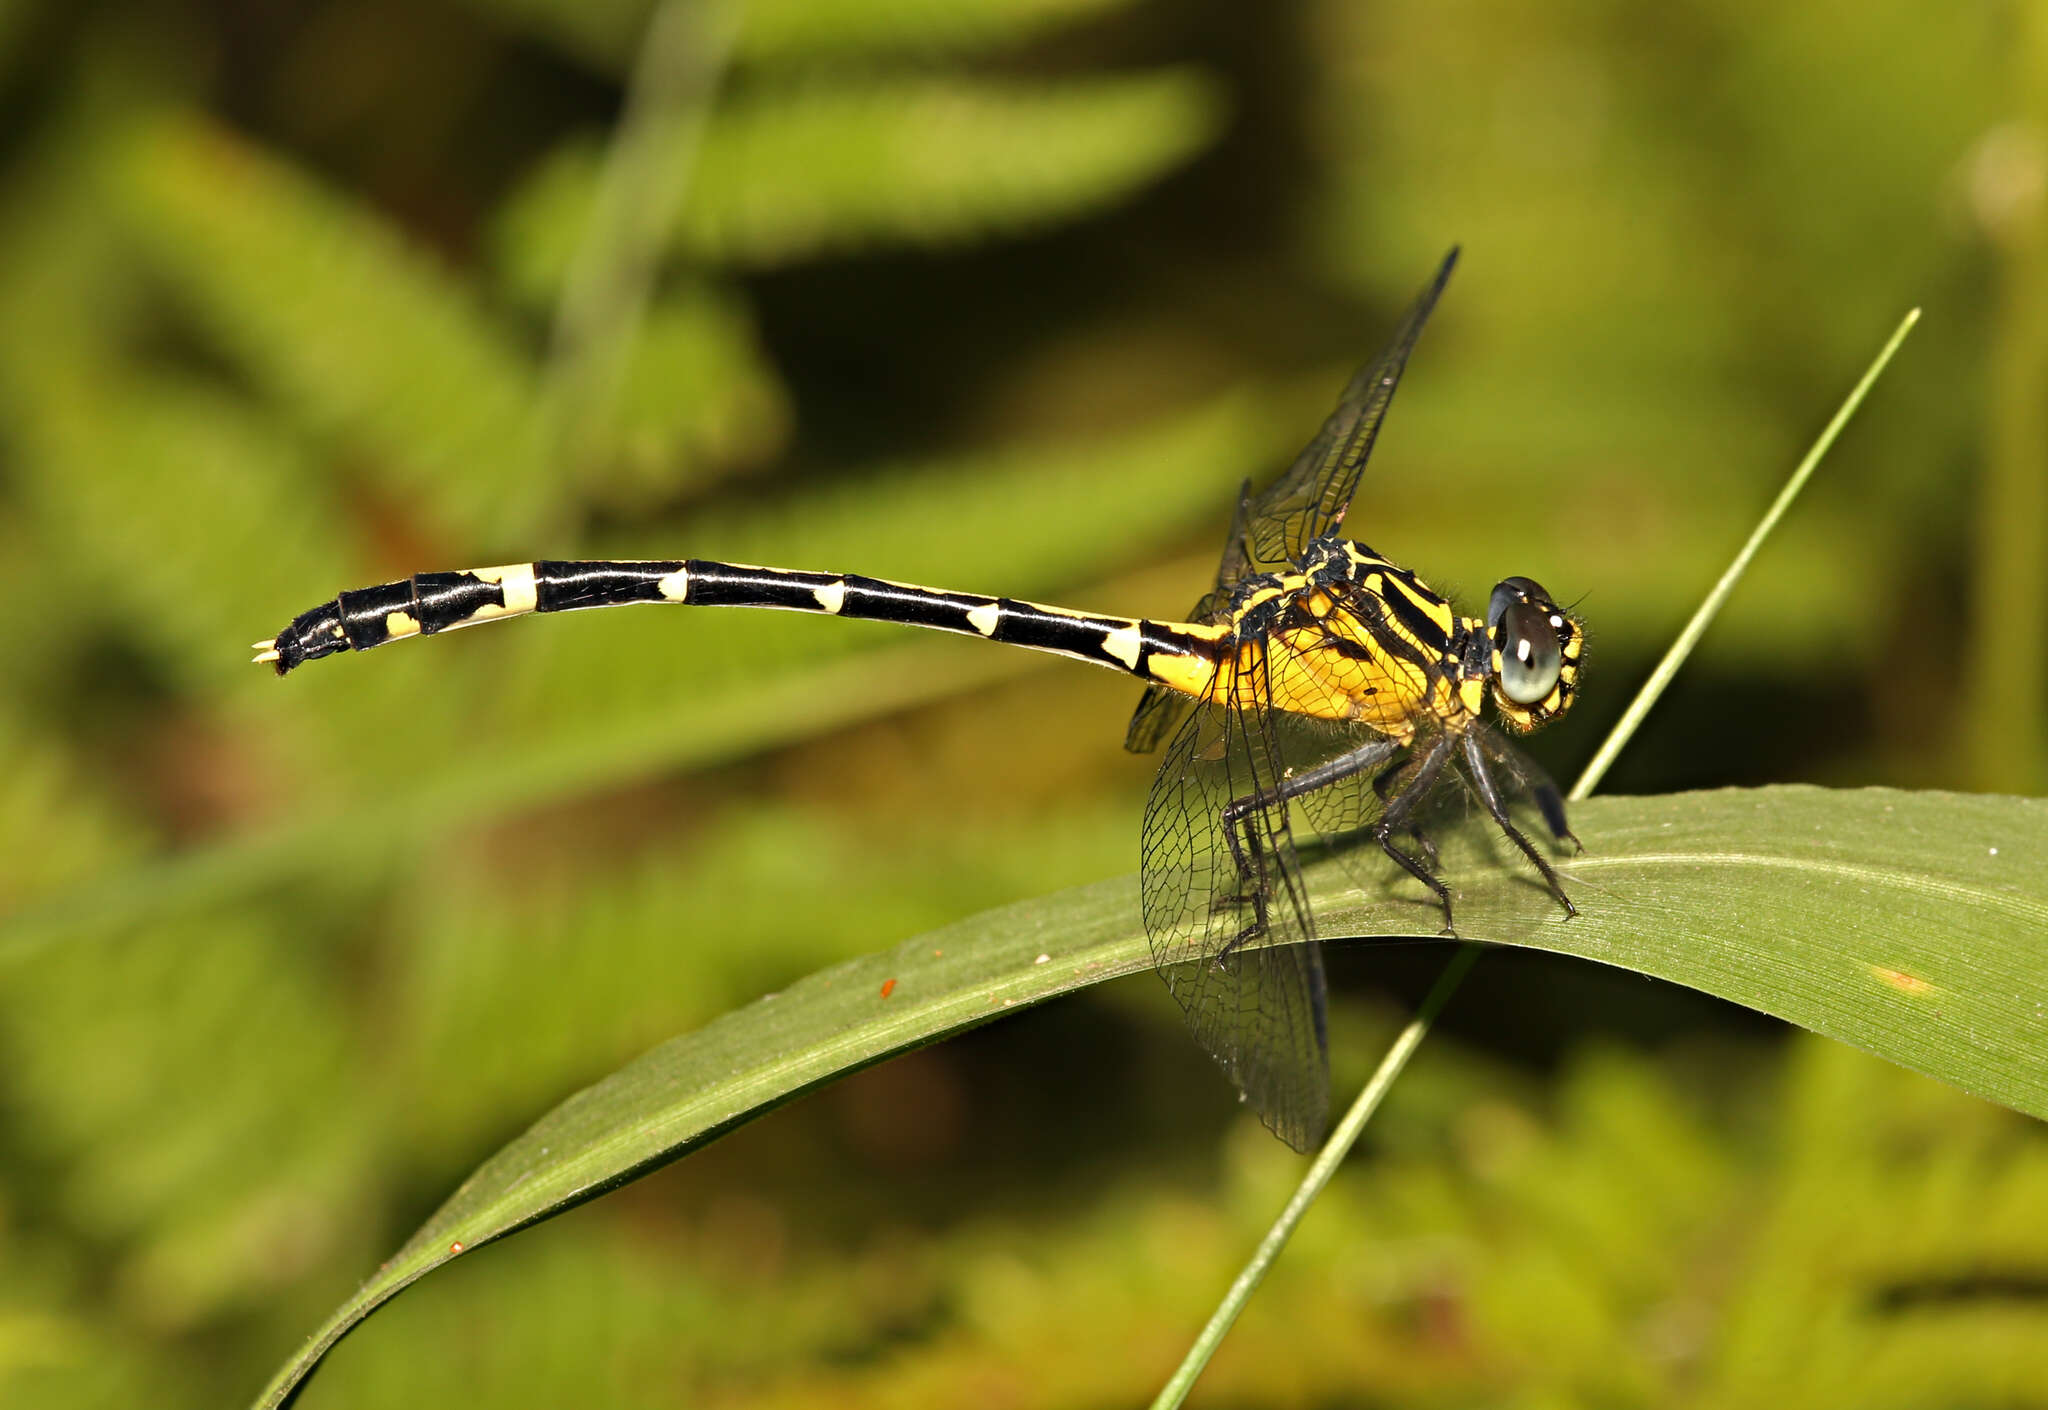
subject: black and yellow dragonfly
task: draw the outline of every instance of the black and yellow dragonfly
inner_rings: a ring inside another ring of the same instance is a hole
[[[530,613],[645,603],[790,609],[934,628],[1060,654],[1116,669],[1149,682],[1125,739],[1131,751],[1166,750],[1144,812],[1141,860],[1142,914],[1156,964],[1199,1039],[1269,1127],[1298,1150],[1321,1139],[1328,1107],[1324,974],[1295,833],[1333,843],[1365,839],[1431,892],[1450,933],[1452,901],[1422,827],[1424,803],[1452,788],[1470,793],[1529,861],[1567,914],[1575,913],[1549,860],[1510,819],[1509,801],[1528,798],[1557,841],[1574,843],[1556,787],[1480,718],[1488,699],[1509,729],[1525,732],[1563,713],[1575,694],[1583,642],[1581,625],[1530,578],[1506,578],[1493,591],[1485,620],[1463,617],[1406,569],[1338,533],[1410,353],[1453,269],[1454,249],[1407,314],[1390,347],[1353,377],[1335,411],[1288,471],[1258,496],[1242,490],[1215,585],[1183,622],[1119,617],[863,577],[699,560],[547,561],[429,574],[346,593],[303,614],[255,651],[280,674],[318,657]]]

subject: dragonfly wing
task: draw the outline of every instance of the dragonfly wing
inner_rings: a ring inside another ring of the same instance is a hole
[[[1181,719],[1192,702],[1189,697],[1166,686],[1154,684],[1146,688],[1128,726],[1125,744],[1127,751],[1140,754],[1154,752]]]
[[[1410,308],[1389,347],[1352,377],[1339,403],[1317,435],[1286,472],[1253,503],[1248,555],[1255,565],[1275,569],[1295,563],[1313,540],[1338,529],[1353,497],[1408,358],[1455,265],[1459,250],[1450,250],[1434,278]]]
[[[1325,1132],[1329,1098],[1323,969],[1284,802],[1258,803],[1282,775],[1274,744],[1256,716],[1205,701],[1184,721],[1167,750],[1146,807],[1141,865],[1144,918],[1155,962],[1202,1047],[1215,1058],[1266,1125],[1296,1150],[1310,1150]]]

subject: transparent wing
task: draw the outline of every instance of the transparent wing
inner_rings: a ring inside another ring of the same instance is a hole
[[[1268,1128],[1297,1150],[1311,1150],[1324,1133],[1329,1099],[1324,984],[1321,956],[1278,781],[1284,772],[1273,740],[1258,717],[1202,701],[1173,737],[1147,802],[1140,872],[1144,917],[1155,965],[1186,1014],[1197,1041],[1219,1063]]]
[[[1257,497],[1251,496],[1249,479],[1242,486],[1214,587],[1192,610],[1190,620],[1207,624],[1228,620],[1234,587],[1253,572],[1283,570],[1299,560],[1311,541],[1338,528],[1355,493],[1408,358],[1455,265],[1459,251],[1454,247],[1446,256],[1434,278],[1407,313],[1390,346],[1355,375],[1318,434],[1283,475]],[[1157,748],[1186,710],[1188,699],[1163,686],[1147,688],[1127,729],[1125,748],[1143,754]]]
[[[1265,571],[1294,564],[1312,541],[1338,528],[1356,490],[1409,355],[1455,266],[1459,251],[1454,247],[1446,256],[1435,277],[1410,308],[1390,346],[1355,375],[1317,436],[1278,480],[1251,503],[1247,554],[1250,564]]]
[[[1192,702],[1188,696],[1162,685],[1152,685],[1145,689],[1128,726],[1125,744],[1127,751],[1140,754],[1154,751],[1183,716]]]

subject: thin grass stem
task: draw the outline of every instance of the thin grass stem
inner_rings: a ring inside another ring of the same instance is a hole
[[[1916,307],[1903,320],[1797,467],[1726,570],[1676,638],[1567,795],[1572,802],[1588,797],[1653,707],[1730,596],[1763,543],[1778,524],[1920,316]]]

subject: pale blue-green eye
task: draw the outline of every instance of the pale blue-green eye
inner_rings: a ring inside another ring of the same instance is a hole
[[[1549,611],[1525,600],[1506,604],[1497,619],[1496,639],[1501,653],[1500,690],[1514,703],[1527,706],[1541,702],[1553,692],[1560,677],[1562,656],[1558,632],[1552,624]]]

